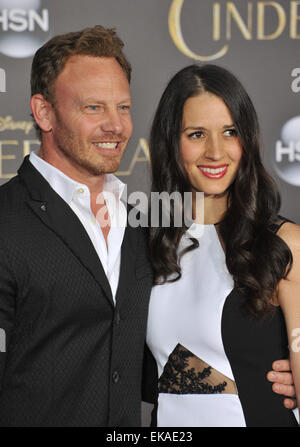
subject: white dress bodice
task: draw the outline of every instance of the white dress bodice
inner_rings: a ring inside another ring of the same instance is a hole
[[[181,259],[182,276],[180,280],[155,286],[152,291],[150,301],[147,334],[147,343],[156,360],[158,368],[158,377],[160,377],[171,353],[178,343],[185,347],[195,355],[220,372],[234,381],[232,370],[224,350],[221,331],[222,312],[225,301],[233,288],[233,280],[226,267],[224,252],[214,225],[204,225],[199,239],[199,247],[183,255]],[[160,393],[158,403],[158,425],[167,426],[180,425],[217,426],[224,425],[238,426],[245,425],[242,409],[237,395],[231,394],[195,394],[176,394]],[[183,237],[180,244],[179,251],[191,244],[188,231]]]

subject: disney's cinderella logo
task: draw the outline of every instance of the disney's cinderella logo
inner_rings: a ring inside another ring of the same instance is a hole
[[[285,9],[279,2],[271,1],[267,1],[247,2],[247,6],[242,5],[247,11],[247,16],[245,20],[245,12],[241,13],[237,7],[235,2],[230,1],[222,3],[209,1],[208,3],[212,9],[212,39],[216,42],[221,40],[230,41],[232,33],[232,23],[234,22],[240,31],[245,40],[274,40],[281,36],[288,25],[289,29],[289,37],[292,39],[300,39],[300,35],[298,31],[300,19],[300,0],[291,0],[289,6],[289,13],[286,11],[288,2],[284,2]],[[173,0],[169,12],[169,32],[175,44],[180,51],[187,56],[193,59],[205,62],[220,58],[228,52],[229,48],[228,42],[212,55],[201,55],[194,52],[186,43],[183,37],[181,26],[181,17],[184,0]],[[266,31],[267,18],[269,22],[270,16],[274,20],[273,29]],[[256,21],[255,32],[254,31],[255,20]]]

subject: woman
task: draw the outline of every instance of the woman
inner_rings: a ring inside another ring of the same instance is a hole
[[[211,65],[199,67],[194,65],[182,70],[173,77],[162,96],[153,123],[150,140],[153,183],[151,191],[172,193],[177,190],[184,199],[184,192],[192,191],[194,223],[190,227],[173,225],[178,206],[171,213],[171,226],[151,228],[150,247],[156,282],[150,300],[147,343],[157,363],[158,378],[157,426],[296,426],[297,422],[292,411],[283,407],[281,398],[273,393],[265,377],[274,360],[288,357],[288,341],[293,344],[293,328],[300,328],[300,227],[278,216],[280,199],[274,184],[262,165],[259,152],[260,138],[258,120],[252,103],[241,83],[225,69]],[[300,388],[300,354],[291,349],[290,355],[294,380],[299,400]],[[195,206],[197,192],[204,192],[204,217]]]

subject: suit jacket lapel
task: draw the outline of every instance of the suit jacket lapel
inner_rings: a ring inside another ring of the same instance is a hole
[[[82,224],[76,215],[60,196],[52,189],[48,183],[29,161],[29,157],[26,157],[18,172],[21,179],[28,190],[31,198],[28,200],[28,204],[35,214],[39,217],[41,221],[56,233],[63,241],[91,274],[101,287],[110,303],[114,305],[110,286],[100,260],[88,235]]]
[[[139,233],[136,229],[132,228],[127,221],[127,225],[125,230],[124,237],[121,249],[121,263],[119,280],[117,292],[116,297],[117,306],[120,306],[125,296],[128,300],[128,295],[127,290],[131,284],[133,284],[136,280],[135,272],[136,266],[137,247],[138,243],[137,237]]]

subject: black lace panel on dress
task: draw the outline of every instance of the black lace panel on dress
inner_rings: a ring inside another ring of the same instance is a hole
[[[230,379],[212,367],[181,345],[177,345],[169,357],[159,381],[159,393],[187,394],[209,394],[222,393],[237,394],[235,383]]]

